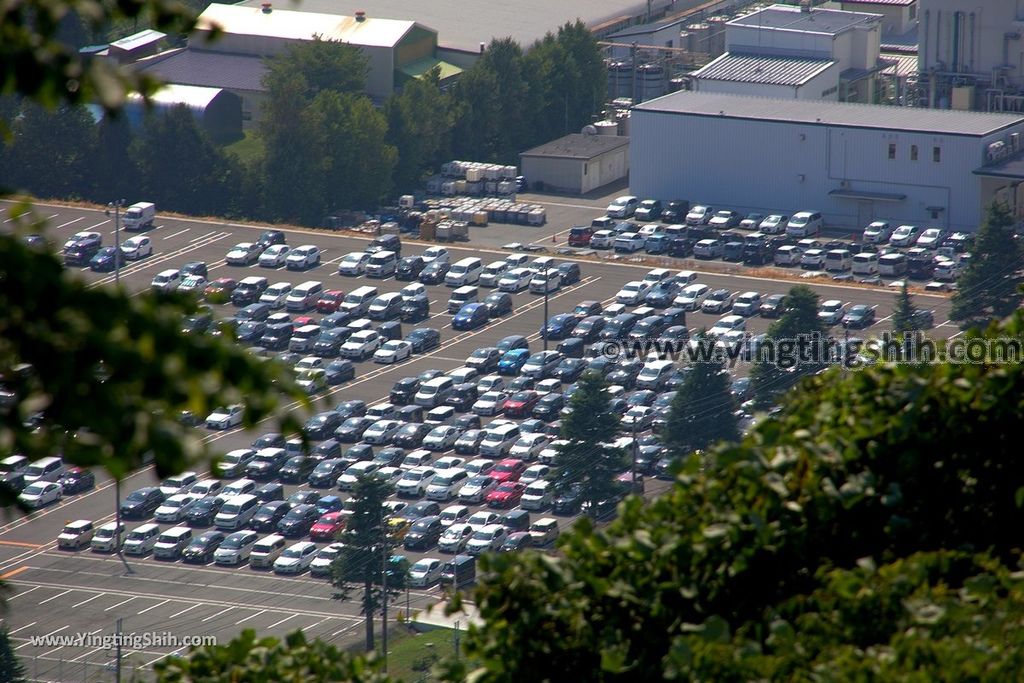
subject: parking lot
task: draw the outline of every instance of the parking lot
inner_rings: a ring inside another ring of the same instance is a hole
[[[100,523],[114,519],[115,486],[101,475],[94,490],[72,496],[25,519],[15,519],[0,527],[0,576],[13,588],[6,623],[31,676],[43,680],[86,680],[91,665],[98,671],[111,661],[112,651],[71,645],[40,647],[29,641],[32,636],[92,633],[112,634],[119,618],[124,632],[168,631],[180,635],[213,635],[225,642],[246,627],[263,634],[280,635],[302,627],[308,635],[343,644],[361,636],[357,603],[334,601],[328,580],[307,574],[288,578],[248,567],[195,566],[146,558],[129,558],[130,573],[118,558],[84,551],[57,551],[54,540],[68,520],[87,519]],[[159,217],[147,234],[155,245],[153,254],[121,269],[121,284],[134,293],[145,291],[156,273],[192,261],[206,262],[210,279],[258,275],[292,284],[318,279],[327,288],[348,292],[368,283],[383,293],[399,291],[407,282],[338,276],[337,263],[349,252],[364,250],[368,238],[286,228],[288,245],[316,244],[322,252],[321,265],[306,271],[228,266],[224,254],[236,243],[255,240],[266,227]],[[357,362],[355,379],[330,388],[317,397],[318,409],[328,409],[345,400],[359,399],[370,405],[383,402],[396,380],[434,368],[446,372],[460,366],[476,348],[493,346],[506,335],[526,335],[532,352],[541,348],[540,329],[544,321],[544,297],[524,292],[513,294],[513,311],[473,331],[455,332],[445,306],[452,289],[439,284],[426,286],[431,309],[427,321],[403,325],[403,335],[419,326],[440,330],[441,345],[395,365],[380,366],[370,361]],[[511,242],[549,244],[553,235],[562,240],[570,225],[587,223],[602,212],[597,202],[565,202],[550,212],[546,227],[494,225],[472,230],[470,242],[448,246],[454,261],[467,256],[478,256],[485,264],[510,255],[502,246]],[[610,304],[625,282],[641,279],[651,266],[627,261],[580,260],[582,279],[549,295],[548,316],[569,312],[583,299]],[[878,307],[875,323],[859,336],[890,329],[894,289],[808,280],[821,298]],[[95,210],[42,205],[36,210],[49,219],[51,240],[58,245],[77,231],[102,232],[104,245],[113,244],[114,220]],[[697,282],[735,292],[756,291],[763,295],[786,293],[794,282],[737,273],[698,272]],[[271,424],[265,424],[250,434],[238,428],[206,433],[206,440],[217,453],[245,448]],[[959,329],[948,320],[949,302],[943,295],[917,295],[917,304],[932,310],[936,326],[929,334],[936,338],[953,336]],[[185,647],[157,646],[125,652],[133,666],[145,667]],[[443,595],[437,587],[408,591],[408,608],[415,611],[435,602]],[[149,469],[137,472],[121,484],[121,495],[156,481]],[[721,316],[692,312],[685,323],[692,330],[710,327]],[[82,269],[81,276],[94,285],[112,283],[113,275]],[[771,321],[755,316],[748,319],[747,332],[764,333]],[[402,256],[421,253],[429,245],[403,239]],[[650,478],[645,492],[652,496],[669,484]],[[217,316],[230,317],[238,309],[229,304],[214,306]],[[435,551],[406,553],[412,562],[424,556],[445,557]],[[305,486],[286,485],[288,495]],[[551,252],[559,262],[572,256]],[[561,525],[571,523],[571,517],[560,517]],[[406,610],[404,596],[396,607]]]

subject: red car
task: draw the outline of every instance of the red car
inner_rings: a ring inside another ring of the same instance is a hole
[[[504,402],[504,412],[507,417],[526,418],[532,413],[533,409],[541,397],[536,391],[530,390],[523,390],[512,395]]]
[[[323,515],[310,529],[310,539],[318,541],[334,540],[339,532],[344,529],[346,518],[341,512],[331,512]]]
[[[318,324],[316,319],[310,316],[307,315],[303,316],[297,316],[293,321],[294,330],[300,327],[308,325],[314,325]]]
[[[517,482],[527,466],[526,462],[522,460],[514,458],[507,458],[499,462],[491,471],[488,475],[501,484],[507,482]]]
[[[591,239],[594,232],[593,228],[589,226],[577,226],[571,228],[568,237],[568,245],[574,247],[589,247]]]
[[[237,280],[228,277],[219,278],[208,284],[204,290],[204,295],[206,299],[215,302],[222,302],[227,301],[230,297],[232,292],[237,288],[238,284]]]
[[[316,304],[316,311],[327,314],[336,312],[339,308],[345,296],[344,292],[337,290],[327,290],[320,297]]]
[[[485,501],[488,506],[498,508],[509,508],[513,507],[519,503],[525,489],[525,485],[517,481],[506,481],[486,495]]]

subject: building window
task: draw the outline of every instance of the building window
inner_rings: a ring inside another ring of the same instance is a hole
[[[888,143],[888,160],[892,160],[896,159],[896,143]]]
[[[930,212],[930,216],[932,220],[938,220],[939,218],[939,213],[941,213],[937,210],[931,210]]]
[[[933,162],[937,163],[941,161],[941,148],[936,145],[933,149]]]
[[[910,150],[910,161],[918,161],[918,145],[911,145]]]
[[[822,91],[821,97],[824,98],[834,94],[838,92],[838,85],[833,87]]]

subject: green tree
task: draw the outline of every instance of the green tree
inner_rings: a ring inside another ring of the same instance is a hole
[[[493,95],[498,87],[498,78],[493,71],[480,67],[478,62],[461,76],[452,90],[456,115],[456,120],[452,137],[452,155],[464,159],[485,161],[498,159],[497,129],[500,125],[500,111],[498,101]]]
[[[52,111],[25,100],[12,127],[12,137],[6,158],[6,183],[40,197],[81,197],[90,195],[89,165],[96,146],[96,125],[88,111],[82,106],[64,106]]]
[[[599,503],[613,498],[619,489],[614,479],[623,470],[624,456],[621,450],[607,446],[617,437],[619,418],[608,409],[610,399],[604,378],[598,374],[587,372],[580,378],[578,389],[569,401],[571,411],[562,422],[561,437],[568,442],[559,447],[553,479],[556,491],[563,492],[577,484],[580,488],[580,498],[589,513],[595,515],[600,513]]]
[[[735,414],[735,400],[731,392],[731,380],[722,358],[692,363],[672,402],[663,437],[663,442],[675,456],[684,456],[696,450],[703,450],[720,441],[736,441],[739,437],[738,423]],[[701,332],[699,342],[709,344],[715,340]]]
[[[549,33],[532,47],[526,56],[531,85],[538,92],[542,104],[535,112],[538,120],[533,140],[539,142],[579,131],[581,127],[590,123],[604,104],[607,81],[607,73],[600,47],[593,35],[581,21],[562,25],[556,34]]]
[[[281,639],[274,637],[258,638],[254,630],[248,628],[228,643],[195,648],[187,654],[168,657],[154,664],[158,683],[280,683],[289,681],[307,683],[387,683],[393,680],[381,671],[381,661],[355,656],[319,640],[308,640],[301,631],[296,631]]]
[[[451,153],[451,136],[455,121],[454,105],[450,95],[441,91],[439,85],[439,70],[435,70],[423,78],[411,80],[385,102],[384,110],[387,121],[387,141],[397,152],[398,156],[394,172],[394,183],[398,190],[411,190],[417,188],[425,175],[435,170]]]
[[[23,683],[26,679],[25,670],[14,649],[11,642],[9,633],[6,625],[0,625],[0,681],[12,683]]]
[[[905,280],[900,291],[896,298],[892,320],[893,324],[893,330],[897,333],[902,334],[914,331],[918,329],[915,319],[915,308]]]
[[[303,99],[305,87],[300,76],[294,79],[272,84],[264,106],[264,115],[260,127],[260,134],[265,146],[262,175],[265,180],[265,211],[271,220],[296,221],[312,225],[323,217],[323,186],[318,167],[322,162],[322,151],[315,148],[315,136],[310,133],[306,105]]]
[[[1020,298],[1017,288],[1024,263],[1024,252],[1014,234],[1014,222],[1009,209],[1004,203],[994,202],[988,207],[985,219],[977,231],[970,261],[958,281],[958,289],[953,295],[950,315],[951,319],[967,323],[1005,317],[1017,307]]]
[[[384,503],[393,492],[393,486],[376,476],[361,477],[355,484],[352,494],[352,512],[347,519],[346,526],[338,540],[345,545],[332,565],[332,583],[336,589],[335,598],[343,600],[350,599],[353,591],[362,589],[361,612],[365,617],[366,651],[374,650],[374,614],[382,605],[383,571],[395,543],[388,527]],[[392,589],[397,588],[389,577],[388,586]]]
[[[303,104],[309,104],[322,92],[360,93],[365,87],[368,71],[368,60],[359,48],[336,40],[325,40],[317,36],[312,40],[294,42],[279,54],[266,59],[267,71],[264,77],[264,84],[271,94],[288,83],[299,83],[299,96]]]
[[[819,307],[818,297],[810,287],[798,285],[791,288],[784,300],[785,311],[780,318],[772,323],[767,330],[767,342],[759,351],[750,372],[756,408],[765,409],[773,406],[779,397],[790,388],[803,376],[819,370],[823,365],[824,341],[827,337],[827,331],[817,316]]]
[[[107,115],[97,126],[96,134],[97,138],[95,150],[89,164],[91,176],[96,180],[91,195],[97,201],[104,204],[117,199],[129,199],[137,190],[139,181],[136,159],[131,150],[134,136],[126,117]]]

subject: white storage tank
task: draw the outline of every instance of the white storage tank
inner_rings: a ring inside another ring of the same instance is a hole
[[[596,130],[598,135],[611,135],[613,136],[618,134],[618,123],[614,121],[598,121],[593,124],[593,126]]]

